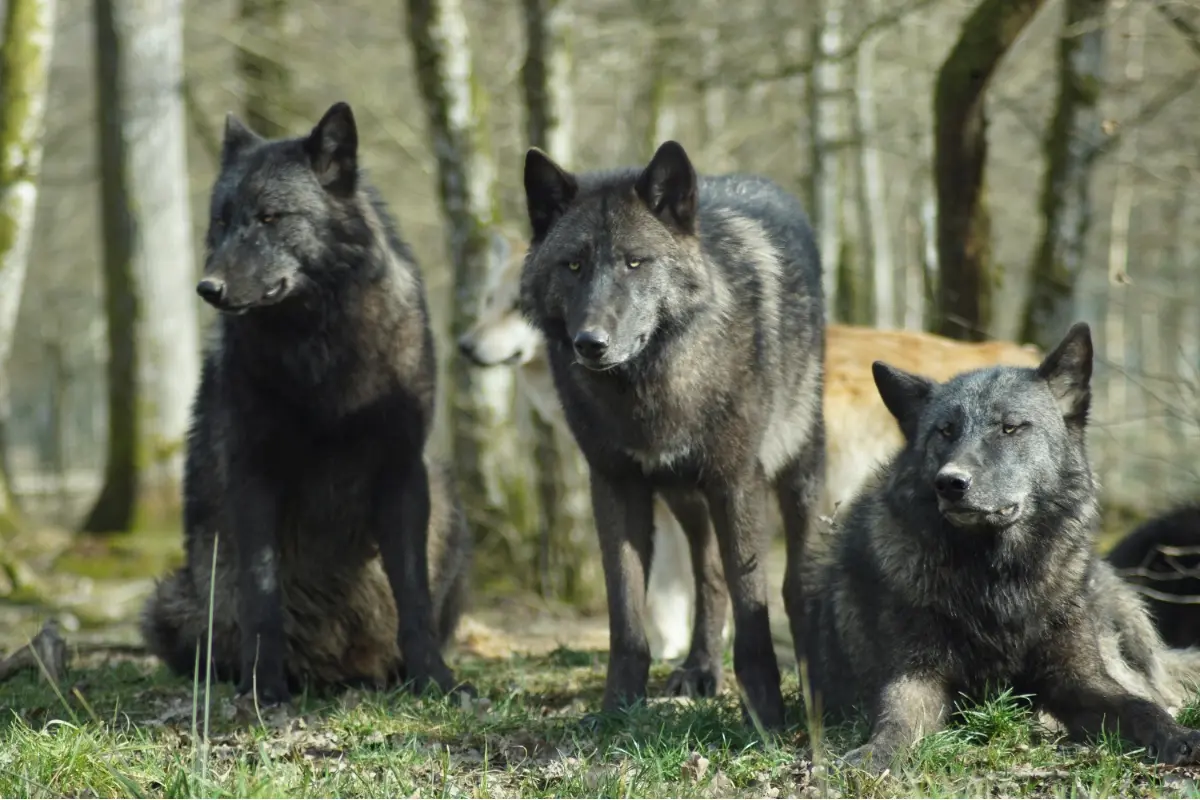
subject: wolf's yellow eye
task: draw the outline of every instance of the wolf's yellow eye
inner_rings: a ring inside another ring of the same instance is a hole
[[[1016,432],[1018,426],[1007,424],[1003,424],[1002,427],[1002,432],[1006,435],[1010,435]]]
[[[641,265],[643,259],[633,258],[627,258],[626,262],[629,269],[634,269]]]
[[[259,215],[259,221],[263,224],[270,224],[275,221],[276,217],[274,214],[264,213]]]
[[[571,261],[573,262],[568,262],[567,267],[570,271],[577,272],[580,268],[580,262],[576,261]]]

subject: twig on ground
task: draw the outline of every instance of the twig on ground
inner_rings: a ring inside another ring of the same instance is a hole
[[[0,682],[4,681],[26,669],[40,669],[45,677],[56,684],[65,673],[67,666],[67,646],[59,631],[57,621],[51,620],[46,622],[40,631],[28,644],[23,646],[0,662]]]

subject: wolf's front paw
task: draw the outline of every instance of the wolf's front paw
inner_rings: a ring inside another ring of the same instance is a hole
[[[1200,731],[1180,727],[1174,730],[1165,732],[1156,739],[1155,743],[1148,748],[1149,757],[1167,765],[1193,764],[1200,762]]]
[[[881,772],[889,766],[890,757],[884,753],[873,743],[869,742],[849,751],[837,759],[843,768],[852,768],[875,774]]]
[[[690,665],[686,663],[672,672],[668,679],[665,692],[669,696],[682,696],[695,698],[704,697],[715,697],[721,689],[722,671],[719,664],[710,664]]]
[[[288,703],[292,696],[286,680],[283,676],[269,680],[265,680],[260,676],[255,680],[253,676],[249,676],[240,681],[237,688],[237,698],[257,699],[258,706],[262,708],[268,708]]]

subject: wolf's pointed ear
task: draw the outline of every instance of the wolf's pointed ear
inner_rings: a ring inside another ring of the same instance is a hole
[[[533,147],[527,151],[524,166],[524,183],[528,213],[534,242],[543,239],[553,224],[564,212],[578,191],[578,183],[572,174],[561,167],[539,148]]]
[[[1050,354],[1046,356],[1037,370],[1038,377],[1046,381],[1068,425],[1082,426],[1086,422],[1091,396],[1090,381],[1093,369],[1093,347],[1089,324],[1079,321],[1071,327],[1063,339]]]
[[[304,145],[314,172],[322,186],[331,192],[348,194],[354,191],[357,181],[357,154],[358,140],[356,123],[350,106],[343,101],[332,105],[313,129]]]
[[[937,385],[935,381],[897,368],[880,361],[873,361],[872,372],[876,386],[885,405],[895,418],[906,440],[911,440],[916,434],[919,420],[933,389]]]
[[[699,179],[683,147],[677,141],[669,140],[660,145],[650,162],[638,178],[635,189],[639,197],[659,219],[684,233],[694,233]]]
[[[221,155],[221,165],[225,166],[232,162],[240,153],[250,146],[265,140],[245,125],[234,113],[228,112],[225,119],[224,132]]]

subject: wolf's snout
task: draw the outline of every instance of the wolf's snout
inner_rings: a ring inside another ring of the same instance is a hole
[[[226,290],[225,282],[212,278],[204,278],[197,284],[197,292],[203,300],[213,305],[217,305],[223,300]]]
[[[607,352],[609,345],[609,336],[607,332],[600,330],[585,330],[580,332],[574,337],[573,344],[575,351],[580,357],[591,360],[600,358]]]
[[[966,472],[960,469],[951,467],[941,469],[935,478],[934,485],[939,496],[948,501],[957,502],[963,499],[971,484],[971,476]]]

